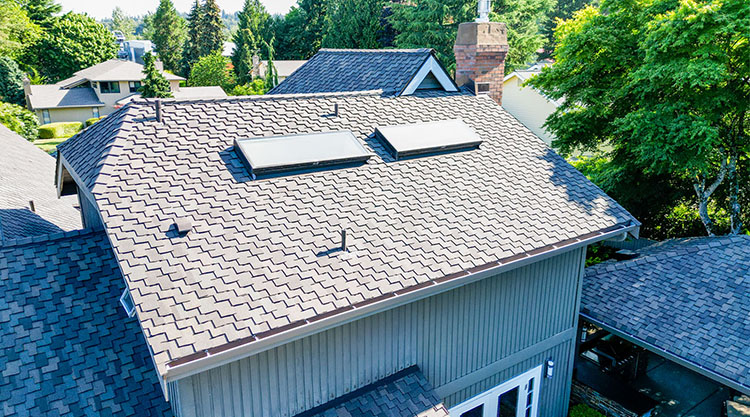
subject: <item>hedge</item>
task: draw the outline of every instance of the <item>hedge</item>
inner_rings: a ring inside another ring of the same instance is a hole
[[[38,133],[37,129],[38,125],[37,117],[33,113],[21,106],[9,103],[0,102],[0,123],[22,136],[28,140],[32,140],[37,138]]]
[[[604,415],[583,404],[578,404],[571,408],[569,413],[569,417],[604,417]]]
[[[92,125],[100,120],[106,116],[99,116],[101,117],[96,117],[87,119],[85,122],[85,127],[88,127]]]
[[[39,139],[62,138],[66,138],[72,136],[83,129],[83,123],[79,122],[57,122],[43,125],[39,127]]]

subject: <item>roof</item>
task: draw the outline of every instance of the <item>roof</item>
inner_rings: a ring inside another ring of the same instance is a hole
[[[582,314],[593,321],[628,336],[636,342],[655,348],[696,368],[709,371],[709,376],[723,378],[734,383],[746,393],[750,393],[750,321],[750,235],[670,240],[641,249],[639,257],[628,261],[603,263],[586,269],[582,297]]]
[[[394,93],[402,91],[432,54],[432,49],[392,49],[370,50],[328,49],[321,49],[314,56],[267,94],[285,94],[358,91],[371,90],[382,90],[387,93]]]
[[[227,95],[223,89],[219,86],[205,86],[201,87],[180,87],[179,91],[173,92],[174,97],[180,99],[214,98],[220,98],[227,97]]]
[[[145,78],[143,71],[143,65],[127,60],[111,59],[76,72],[73,76],[54,84],[61,88],[69,88],[86,81],[139,81]],[[184,78],[164,71],[161,72],[167,80],[185,80]]]
[[[56,85],[31,85],[28,98],[30,106],[33,110],[37,110],[64,107],[101,107],[105,104],[100,101],[93,88],[86,87],[82,87],[67,89],[63,89]]]
[[[449,413],[441,401],[417,366],[413,366],[397,373],[306,412],[300,414],[295,417],[374,417],[379,416],[402,417],[448,417]]]
[[[55,170],[55,159],[4,126],[0,124],[0,199],[0,242],[5,239],[13,239],[67,230],[79,229],[82,227],[80,213],[74,206],[78,201],[73,197],[57,198],[57,192],[54,184]],[[30,201],[34,201],[35,213],[30,210]]]
[[[283,78],[288,77],[308,61],[306,60],[274,60],[273,63],[275,68],[277,72],[278,77]],[[265,72],[268,64],[268,60],[263,60],[261,67],[261,76],[265,76]]]
[[[635,224],[629,214],[488,97],[478,97],[466,92],[417,91],[413,96],[383,96],[382,92],[301,96],[256,96],[194,101],[162,100],[162,123],[155,121],[154,103],[136,100],[57,147],[69,168],[79,177],[82,187],[94,196],[138,308],[138,313],[162,375],[182,360],[193,359],[238,343],[248,343],[318,318],[393,296],[395,291],[421,288],[443,278],[499,265],[496,261],[543,253],[575,239]],[[349,129],[374,155],[364,166],[253,180],[232,146],[235,138],[331,131]],[[485,140],[478,150],[398,161],[373,137],[376,126],[462,118]],[[193,228],[184,238],[177,235],[173,225],[176,219],[190,219]],[[342,224],[346,224],[350,252],[337,251]],[[331,115],[336,103],[339,116]]]
[[[119,298],[125,287],[104,232],[74,231],[12,242],[0,247],[0,370],[0,408],[5,416],[50,415],[171,416],[171,411],[163,396],[149,353],[136,318],[129,318],[120,306]]]

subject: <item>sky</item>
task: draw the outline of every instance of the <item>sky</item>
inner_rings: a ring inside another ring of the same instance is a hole
[[[159,5],[159,0],[131,0],[125,1],[103,0],[96,1],[90,0],[57,0],[63,7],[63,12],[72,11],[79,13],[86,13],[94,18],[99,19],[110,17],[113,9],[117,6],[121,7],[127,15],[145,15],[148,11],[154,12]],[[271,14],[285,14],[292,5],[296,3],[296,0],[262,0],[262,2]],[[244,0],[217,0],[218,5],[225,11],[230,13],[240,10],[244,4]],[[195,0],[172,0],[179,12],[187,13]]]

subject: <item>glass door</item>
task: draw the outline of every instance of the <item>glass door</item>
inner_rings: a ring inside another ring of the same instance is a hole
[[[541,365],[509,380],[450,409],[450,417],[537,417],[538,409],[538,392],[542,367]]]

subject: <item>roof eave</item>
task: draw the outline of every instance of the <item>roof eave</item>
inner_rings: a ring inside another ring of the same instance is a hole
[[[269,331],[270,336],[259,338],[250,335],[242,344],[235,341],[224,345],[198,352],[173,361],[178,363],[170,367],[161,375],[167,383],[194,375],[240,359],[245,358],[304,337],[431,296],[536,262],[581,247],[628,233],[637,237],[640,224],[634,220],[623,224],[619,224],[572,239],[495,262],[459,273],[429,281],[391,293],[345,308],[296,323],[292,323],[279,329]]]

